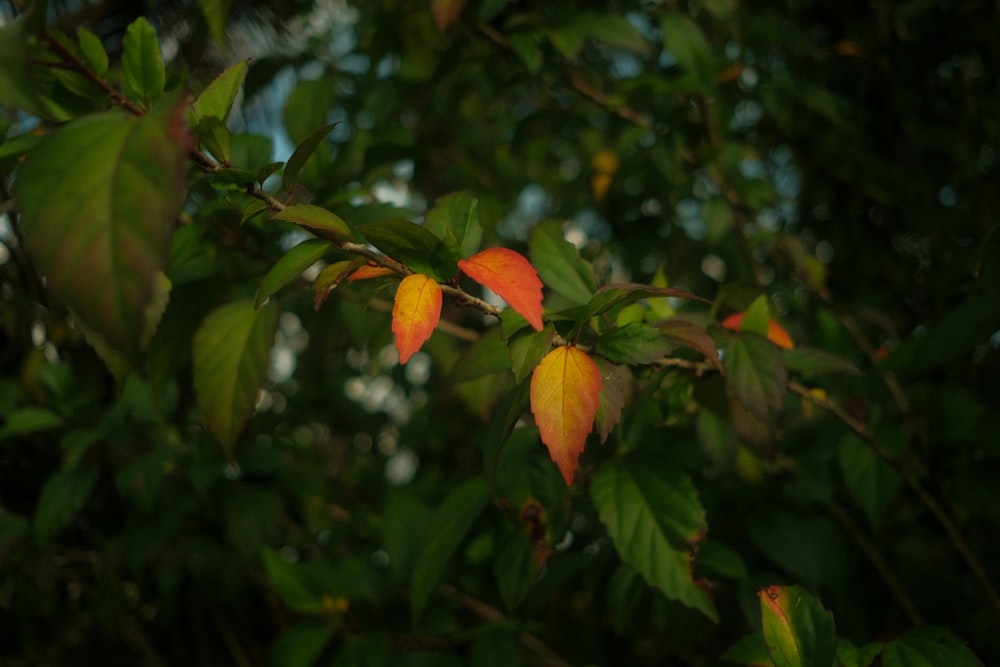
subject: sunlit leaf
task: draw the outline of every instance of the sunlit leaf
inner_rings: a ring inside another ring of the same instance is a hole
[[[232,65],[215,78],[198,96],[192,104],[193,123],[197,124],[203,117],[216,117],[224,123],[228,122],[230,111],[248,71],[249,61],[243,60]]]
[[[591,267],[579,255],[575,247],[564,239],[562,222],[556,220],[542,222],[534,228],[529,239],[529,247],[532,263],[543,283],[555,291],[573,302],[581,305],[589,302],[596,288],[596,280]]]
[[[799,586],[769,586],[758,590],[765,644],[775,667],[810,667],[816,665],[832,665],[836,654],[836,633],[832,614],[824,608],[819,600]]]
[[[185,198],[186,155],[192,140],[181,122],[182,106],[158,109],[140,118],[117,111],[91,115],[65,126],[43,141],[20,167],[15,190],[22,213],[21,223],[29,250],[54,299],[72,308],[77,318],[104,337],[108,345],[135,363],[152,330],[147,311],[162,295],[159,282],[167,260],[174,223]]]
[[[482,251],[466,260],[459,260],[458,265],[468,276],[487,287],[497,294],[526,319],[537,332],[543,330],[542,284],[533,266],[521,254],[506,248],[498,247]]]
[[[405,364],[421,347],[430,337],[438,323],[442,305],[442,292],[440,286],[430,277],[420,274],[411,274],[402,280],[397,289],[392,316],[392,325],[401,364]]]
[[[485,507],[488,499],[487,488],[482,477],[477,477],[463,483],[452,491],[434,513],[425,537],[425,543],[414,572],[410,601],[412,614],[416,620],[426,607],[435,589],[446,574],[451,557],[464,540],[466,534]]]
[[[369,279],[392,275],[396,275],[396,272],[386,267],[369,265],[371,264],[367,264],[358,267],[348,278],[349,282],[353,282],[357,280]]]
[[[287,284],[300,277],[302,272],[324,256],[332,244],[328,241],[320,239],[309,239],[289,249],[273,266],[263,279],[255,299],[255,307],[259,307],[271,296]]]
[[[127,27],[123,40],[122,68],[124,75],[124,88],[127,95],[134,100],[153,104],[162,96],[165,87],[166,75],[156,31],[144,17],[140,17]]]
[[[256,310],[252,301],[243,300],[227,304],[216,309],[207,316],[195,334],[193,345],[193,384],[206,424],[222,445],[225,452],[231,456],[238,436],[254,409],[259,389],[264,382],[278,316],[278,308],[272,302]]]
[[[700,611],[713,620],[717,619],[716,607],[700,581],[694,580],[692,572],[692,546],[702,539],[707,528],[703,510],[689,477],[665,467],[660,460],[653,464],[635,456],[608,462],[597,471],[591,482],[591,497],[611,540],[622,559],[668,597]]]
[[[306,204],[300,204],[287,207],[274,215],[275,219],[291,222],[322,236],[332,236],[338,239],[350,240],[352,237],[350,229],[340,217],[322,207]]]
[[[567,484],[571,484],[581,454],[584,448],[587,435],[591,432],[598,407],[601,387],[601,374],[599,368],[587,354],[572,346],[560,346],[546,355],[539,364],[533,373],[530,386],[531,408],[542,439]]]

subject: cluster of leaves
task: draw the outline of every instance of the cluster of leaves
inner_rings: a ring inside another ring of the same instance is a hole
[[[863,120],[846,117],[833,80],[797,91],[801,61],[833,71],[882,39],[848,35],[826,47],[798,42],[778,15],[710,1],[696,7],[567,10],[441,0],[344,8],[366,67],[328,60],[317,43],[295,56],[236,62],[200,86],[164,65],[167,40],[145,17],[128,24],[116,55],[86,26],[69,35],[50,25],[42,2],[0,28],[0,104],[18,110],[0,148],[10,259],[2,264],[4,332],[0,471],[25,471],[0,496],[0,623],[12,664],[58,663],[121,649],[151,664],[437,664],[714,663],[786,666],[975,665],[998,649],[990,625],[1000,611],[993,546],[969,529],[998,523],[989,481],[996,445],[969,442],[987,418],[988,390],[933,389],[934,375],[918,375],[905,391],[898,375],[995,364],[997,319],[990,237],[973,226],[947,247],[972,283],[951,275],[939,294],[904,285],[921,304],[966,290],[971,305],[926,317],[931,333],[888,331],[874,345],[857,288],[839,297],[837,280],[887,271],[881,256],[835,275],[822,247],[840,257],[858,241],[824,227],[842,187],[855,197],[838,216],[868,205],[872,221],[913,215],[903,186],[890,180],[891,165],[864,165],[862,188],[844,155],[812,170],[807,147],[833,151],[815,125],[861,135]],[[308,67],[283,106],[290,155],[274,162],[273,137],[239,131],[240,104],[282,69]],[[225,4],[204,0],[194,21],[220,42],[228,38]],[[894,237],[899,255],[933,263],[924,241]],[[533,186],[550,197],[545,212],[521,211]],[[917,403],[944,411],[931,426],[914,423]],[[794,18],[811,31],[836,27],[802,9]],[[401,205],[375,196],[388,183],[411,194]],[[867,306],[886,307],[896,274]],[[938,346],[959,327],[965,336],[945,353]],[[920,8],[896,17],[917,31]],[[930,566],[942,575],[920,595]],[[941,201],[968,190],[956,181]],[[801,201],[818,201],[806,223]]]

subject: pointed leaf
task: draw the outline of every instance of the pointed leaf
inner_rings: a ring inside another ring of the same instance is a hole
[[[209,116],[200,120],[195,128],[200,144],[206,148],[212,155],[224,165],[230,164],[232,139],[231,133],[221,120],[213,116]]]
[[[78,465],[61,469],[47,479],[40,494],[34,516],[34,531],[37,543],[41,546],[46,545],[79,514],[85,505],[98,481],[98,468]]]
[[[84,57],[88,66],[99,76],[104,76],[107,72],[109,65],[109,58],[101,40],[92,32],[81,26],[78,26],[76,32],[80,50]]]
[[[886,643],[883,649],[881,663],[882,667],[937,667],[945,665],[949,667],[982,667],[983,662],[978,659],[959,637],[949,629],[933,626],[924,626],[909,629],[896,639]]]
[[[307,582],[298,568],[283,558],[279,552],[265,547],[262,551],[267,576],[271,586],[286,605],[291,609],[300,613],[309,614],[319,613],[322,609],[322,602],[319,596],[310,590]]]
[[[181,123],[182,107],[159,109],[140,118],[120,112],[94,114],[67,125],[40,144],[20,167],[15,185],[28,249],[54,298],[72,308],[77,318],[104,337],[109,345],[134,362],[149,334],[146,312],[160,293],[158,281],[166,265],[172,229],[185,197],[186,159],[191,137]]]
[[[286,285],[300,276],[309,267],[324,256],[332,245],[329,241],[318,239],[309,239],[289,249],[275,264],[263,279],[255,300],[255,307],[259,308],[267,299]]]
[[[454,489],[435,512],[430,523],[430,528],[425,536],[425,545],[416,565],[410,599],[412,613],[415,619],[420,616],[447,571],[450,558],[461,544],[470,528],[485,508],[488,498],[487,488],[482,477],[475,477]]]
[[[282,190],[288,192],[298,183],[298,177],[306,162],[323,140],[339,122],[334,122],[323,127],[302,141],[295,149],[285,165],[282,181]]]
[[[556,335],[555,327],[550,323],[540,332],[523,330],[510,337],[508,344],[511,366],[518,384],[530,375],[539,363],[550,350]]]
[[[426,214],[423,226],[443,240],[450,230],[458,243],[462,257],[468,257],[478,250],[482,237],[482,231],[479,220],[478,199],[466,190],[447,195],[437,200],[434,207]]]
[[[536,331],[543,331],[542,284],[535,269],[523,256],[512,250],[500,247],[483,250],[467,260],[460,260],[457,266],[470,277],[490,289],[506,301],[510,306],[524,317]]]
[[[362,265],[355,270],[348,278],[349,282],[353,282],[356,280],[369,279],[391,275],[395,275],[395,271],[386,267],[369,265]]]
[[[345,260],[333,263],[323,268],[313,282],[314,300],[314,310],[319,310],[329,295],[358,265],[361,260],[358,258],[354,260]]]
[[[555,220],[540,223],[532,232],[529,241],[529,247],[532,263],[537,269],[540,277],[544,284],[571,301],[581,305],[589,302],[596,288],[596,281],[591,266],[580,257],[575,247],[563,238],[562,222]]]
[[[487,331],[461,354],[451,370],[450,377],[451,382],[458,383],[501,372],[511,369],[511,360],[507,345],[500,339],[498,327],[493,327]]]
[[[349,226],[340,217],[325,209],[314,205],[301,204],[287,207],[274,215],[274,219],[282,220],[294,223],[323,237],[339,239],[351,240],[352,236]]]
[[[35,85],[31,78],[28,63],[27,24],[28,16],[24,16],[13,22],[0,26],[0,107],[9,108],[18,108],[44,118],[49,117],[36,91]]]
[[[586,437],[590,433],[599,404],[599,396],[601,388],[601,376],[599,368],[588,355],[575,347],[561,345],[544,357],[533,373],[530,388],[531,408],[543,442],[548,448],[551,458],[558,466],[567,485],[571,484],[579,457],[585,446]]]
[[[595,352],[615,363],[634,365],[650,364],[661,359],[674,349],[658,329],[646,324],[635,322],[614,329],[596,339]]]
[[[712,90],[714,82],[714,62],[710,45],[698,24],[687,15],[674,11],[669,11],[662,16],[660,27],[663,32],[664,46],[673,55],[677,62],[691,77],[695,89],[702,92],[708,92]]]
[[[675,288],[663,287],[657,287],[635,283],[616,283],[604,286],[596,291],[579,317],[583,321],[588,321],[591,317],[608,312],[613,306],[630,304],[643,299],[656,299],[666,297],[680,298],[696,300],[707,302],[707,300],[687,291]]]
[[[272,302],[258,310],[250,300],[243,300],[220,306],[207,316],[195,334],[193,344],[193,385],[207,426],[220,442],[225,452],[231,456],[239,433],[254,410],[259,390],[264,381],[278,316],[278,309]]]
[[[842,374],[859,377],[861,373],[855,365],[830,353],[816,349],[801,347],[785,348],[784,357],[787,368],[791,371],[797,372],[807,379],[830,374]],[[774,338],[769,337],[774,343]]]
[[[717,620],[717,612],[710,597],[700,582],[695,580],[692,573],[692,547],[704,537],[708,525],[693,485],[687,476],[665,467],[661,461],[650,462],[633,455],[621,460],[611,461],[600,468],[593,478],[590,492],[591,498],[622,560],[641,574],[649,584],[656,587],[668,597],[700,611],[713,620]]]
[[[441,240],[430,231],[422,226],[405,220],[391,219],[362,225],[357,228],[366,236],[367,240],[388,256],[408,266],[411,270],[443,280],[451,279],[458,271],[456,260],[447,249]]]
[[[438,323],[442,305],[442,292],[440,286],[430,277],[420,274],[411,274],[402,280],[397,289],[392,316],[392,329],[396,337],[396,346],[398,350],[401,364],[405,364],[421,347],[430,337]]]
[[[762,620],[764,640],[775,667],[808,667],[833,664],[836,654],[836,634],[833,615],[823,607],[819,600],[800,587],[769,586],[758,591]]]
[[[208,26],[213,39],[219,47],[225,47],[225,29],[230,8],[231,0],[198,0],[198,4]]]
[[[224,123],[228,122],[229,115],[240,88],[247,74],[249,61],[245,60],[236,63],[225,70],[208,85],[198,96],[192,105],[193,122],[197,124],[203,117],[216,117]]]
[[[128,26],[123,41],[122,69],[124,74],[124,91],[133,100],[154,103],[162,96],[165,86],[166,76],[156,32],[145,17],[141,17]]]
[[[628,368],[624,366],[613,364],[603,359],[595,359],[601,373],[602,383],[598,410],[595,418],[600,442],[604,444],[614,427],[618,424],[625,401],[625,390],[631,378]]]
[[[27,434],[40,432],[58,428],[64,423],[64,419],[56,413],[44,408],[29,406],[9,412],[0,430],[0,440]]]
[[[674,317],[654,324],[671,343],[689,347],[699,352],[721,372],[723,368],[715,342],[703,329],[694,323],[678,317]]]
[[[724,366],[726,373],[726,388],[728,393],[735,398],[751,413],[759,419],[768,420],[779,411],[787,390],[787,373],[780,349],[763,337],[751,333],[741,332],[727,346],[724,358]]]

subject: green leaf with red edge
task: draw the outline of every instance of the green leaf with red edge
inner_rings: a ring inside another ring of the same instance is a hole
[[[422,274],[411,274],[402,280],[397,289],[392,316],[392,329],[396,337],[396,346],[398,350],[401,364],[405,364],[421,347],[430,337],[438,323],[442,305],[442,292],[440,286],[431,278]]]
[[[363,260],[359,257],[352,260],[344,260],[328,265],[322,269],[313,282],[314,302],[314,310],[319,310],[331,292],[359,266]]]
[[[318,235],[334,239],[352,240],[352,235],[349,227],[340,217],[325,209],[314,205],[301,204],[287,207],[274,215],[274,219],[282,220],[296,224]]]
[[[109,347],[135,363],[159,321],[147,312],[163,295],[159,277],[166,266],[174,223],[185,199],[187,154],[193,138],[183,124],[183,104],[164,105],[141,117],[117,111],[91,115],[62,127],[37,146],[19,168],[15,187],[27,248],[55,300],[73,309],[76,318],[103,337]]]
[[[386,267],[367,264],[357,268],[348,278],[349,282],[353,282],[357,280],[369,279],[392,275],[396,272]]]
[[[231,456],[239,433],[254,410],[258,392],[265,379],[279,311],[273,302],[257,310],[250,300],[241,300],[224,305],[212,311],[204,320],[193,338],[193,386],[206,424],[222,445],[225,452]]]
[[[613,329],[597,339],[594,352],[616,363],[635,365],[649,364],[661,359],[674,349],[673,345],[666,339],[658,329],[644,323],[634,322]]]
[[[832,665],[836,656],[836,633],[833,615],[823,607],[818,599],[799,586],[769,586],[758,591],[762,620],[764,641],[772,661],[776,667],[807,667]]]
[[[701,327],[694,323],[679,317],[673,317],[657,322],[654,326],[659,329],[668,341],[674,344],[689,347],[699,352],[721,372],[723,368],[715,342]]]
[[[923,626],[909,629],[897,638],[885,644],[882,653],[881,667],[937,667],[945,665],[949,667],[982,667],[984,663],[974,655],[961,639],[948,629],[934,626]]]
[[[599,358],[595,360],[600,370],[602,381],[598,410],[595,419],[600,442],[604,443],[620,419],[625,402],[626,390],[632,377],[627,366],[610,363],[604,359]]]
[[[787,391],[787,372],[781,350],[766,339],[755,334],[741,331],[727,345],[724,360],[727,393],[738,401],[754,416],[765,421],[769,420],[780,410]]]
[[[532,411],[542,439],[567,484],[571,483],[588,435],[592,429],[595,416],[599,406],[599,396],[601,388],[601,373],[594,361],[585,353],[575,347],[561,346],[548,353],[533,371],[530,387],[530,402]]]
[[[598,514],[622,560],[641,574],[649,584],[657,588],[668,597],[700,611],[713,620],[719,619],[714,604],[702,582],[695,580],[692,573],[693,545],[702,540],[707,529],[704,512],[691,480],[685,475],[672,469],[661,460],[652,460],[646,455],[632,453],[621,459],[608,462],[596,472],[591,482],[590,495]]]
[[[465,260],[460,260],[457,265],[468,276],[490,289],[506,301],[512,308],[523,316],[537,332],[543,330],[542,284],[534,267],[521,254],[506,248],[498,247],[482,251]]]
[[[329,241],[318,239],[309,239],[291,248],[280,258],[263,278],[255,300],[255,307],[260,307],[267,299],[289,283],[301,276],[304,271],[318,260],[323,257],[332,245]]]

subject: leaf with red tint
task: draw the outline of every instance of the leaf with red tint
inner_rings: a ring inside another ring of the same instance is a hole
[[[602,383],[600,370],[595,362],[585,353],[575,347],[561,346],[546,355],[534,370],[530,385],[530,405],[543,442],[549,450],[551,457],[559,468],[567,484],[571,484],[578,462],[598,409]]]
[[[392,329],[396,337],[396,343],[401,363],[405,364],[421,347],[430,337],[438,322],[442,306],[442,292],[440,286],[432,279],[422,274],[411,274],[401,281],[396,293],[392,317]]]
[[[348,278],[348,282],[354,282],[355,280],[375,278],[388,275],[392,275],[395,273],[390,269],[385,267],[369,265],[364,265],[355,270]]]
[[[525,257],[510,249],[500,247],[484,250],[474,255],[467,260],[459,260],[458,267],[470,277],[490,289],[502,298],[518,313],[523,316],[536,331],[543,330],[542,315],[542,284],[535,269]]]
[[[773,320],[768,321],[767,339],[779,347],[786,349],[794,349],[794,343],[786,330]],[[740,330],[745,313],[741,312],[730,315],[722,321],[722,326],[731,330],[736,331]]]

